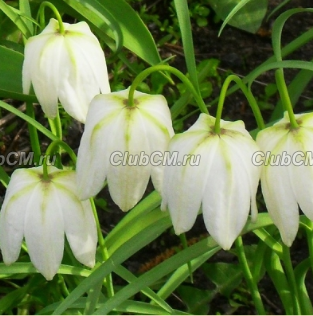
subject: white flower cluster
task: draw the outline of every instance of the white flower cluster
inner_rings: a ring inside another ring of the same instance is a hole
[[[13,174],[7,190],[0,217],[0,241],[4,262],[10,264],[17,260],[24,236],[33,265],[48,279],[53,279],[62,260],[65,234],[76,258],[82,263],[90,267],[94,265],[97,240],[95,222],[88,198],[95,196],[107,181],[112,199],[123,211],[127,211],[137,204],[144,194],[150,177],[156,189],[162,196],[162,210],[169,210],[175,231],[180,234],[191,229],[201,209],[206,227],[216,242],[225,249],[230,248],[245,226],[250,210],[254,219],[257,214],[256,194],[260,177],[266,205],[286,244],[291,246],[298,229],[298,206],[313,221],[313,199],[312,194],[313,168],[309,166],[257,166],[252,163],[252,155],[260,150],[276,153],[313,150],[313,114],[304,114],[297,117],[299,128],[291,129],[287,116],[275,125],[260,132],[255,143],[242,121],[232,122],[222,121],[219,135],[214,132],[215,118],[202,113],[196,123],[183,133],[174,136],[170,112],[165,98],[160,95],[151,95],[135,92],[133,106],[128,105],[128,90],[110,93],[106,64],[103,52],[98,41],[84,22],[72,25],[65,24],[65,33],[60,35],[58,22],[52,19],[42,33],[29,39],[26,44],[23,71],[23,85],[25,94],[30,92],[31,84],[45,113],[49,118],[55,117],[59,100],[70,115],[85,124],[85,129],[78,152],[77,172],[60,170],[53,167],[48,168],[48,179],[43,177],[43,167],[16,170]],[[201,155],[199,165],[112,165],[109,160],[113,152],[127,152],[135,156],[143,152],[148,155],[157,152],[178,152],[178,156]]]

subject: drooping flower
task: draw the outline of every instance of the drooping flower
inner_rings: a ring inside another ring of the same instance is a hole
[[[57,114],[58,100],[60,101],[68,114],[84,124],[90,102],[94,96],[100,93],[109,93],[110,89],[106,64],[105,57],[98,40],[92,33],[86,21],[75,24],[64,23],[65,35],[59,33],[59,22],[52,18],[46,27],[39,35],[29,38],[25,47],[25,57],[23,67],[23,92],[28,94],[32,83],[36,95],[41,106],[46,115],[50,118],[54,118]]]
[[[87,266],[93,267],[95,263],[95,256],[97,241],[95,221],[89,201],[80,201],[77,196],[76,179],[76,172],[60,170],[52,166],[48,166],[49,180],[44,180],[43,175],[43,166],[26,169],[18,169],[13,173],[5,196],[0,215],[0,245],[4,262],[8,265],[16,261],[19,255],[23,238],[24,236],[31,261],[37,269],[47,280],[51,280],[56,273],[62,261],[64,246],[64,233],[77,260]]]
[[[262,191],[268,211],[274,223],[278,227],[283,241],[288,246],[290,247],[296,236],[299,225],[299,207],[310,220],[313,220],[313,132],[313,113],[296,115],[296,120],[299,126],[296,128],[291,128],[288,114],[286,112],[283,118],[271,127],[265,129],[259,132],[257,136],[257,142],[263,152],[264,164],[261,175],[261,183]]]
[[[162,156],[167,149],[169,141],[174,133],[171,120],[170,112],[164,97],[160,95],[149,95],[136,91],[134,96],[135,106],[128,106],[128,89],[110,94],[96,96],[91,102],[86,122],[85,129],[78,152],[77,169],[79,196],[83,200],[97,194],[103,186],[105,179],[107,179],[110,194],[113,200],[123,211],[127,211],[135,205],[142,198],[148,183],[150,176],[156,189],[161,192],[163,176]]]
[[[221,120],[220,124],[221,128],[220,135],[214,132],[215,118],[206,114],[201,114],[197,122],[184,133],[176,135],[171,139],[169,149],[171,153],[179,153],[176,163],[165,167],[161,210],[169,210],[176,234],[180,234],[190,230],[194,223],[201,206],[204,220],[207,230],[219,245],[225,249],[229,249],[242,230],[247,220],[251,204],[252,215],[257,216],[256,195],[260,173],[260,169],[252,164],[251,159],[254,152],[258,150],[257,145],[245,129],[243,121],[229,122]]]

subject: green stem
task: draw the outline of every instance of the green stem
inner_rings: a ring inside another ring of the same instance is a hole
[[[34,153],[34,160],[37,165],[40,161],[41,151],[38,135],[38,131],[37,130],[32,124],[28,123],[28,128],[30,137],[31,147]],[[26,102],[26,112],[28,116],[35,120],[35,116],[33,104],[30,102]]]
[[[103,261],[107,261],[109,259],[109,255],[105,244],[105,240],[104,240],[100,224],[96,208],[93,198],[89,198],[90,201],[96,224],[98,239],[100,249]],[[113,284],[112,275],[111,273],[106,276],[106,282],[107,294],[109,298],[114,296],[114,289]]]
[[[59,278],[58,282],[60,286],[60,288],[64,297],[66,297],[70,295],[70,293],[67,287],[63,276],[59,274],[58,277]]]
[[[48,119],[51,131],[58,139],[62,139],[62,127],[60,118],[59,113],[59,111],[57,111],[57,116],[53,119]]]
[[[69,155],[75,166],[76,164],[76,155],[70,146],[63,141],[58,139],[58,140],[53,141],[47,148],[43,163],[43,178],[46,180],[50,179],[49,178],[48,173],[48,169],[47,171],[48,166],[47,161],[55,150],[56,147],[60,148],[60,147],[64,149]]]
[[[277,86],[282,102],[283,105],[285,109],[288,113],[291,126],[291,128],[297,128],[298,126],[293,110],[293,108],[289,95],[285,80],[284,75],[283,69],[277,69],[275,73],[275,77]]]
[[[242,91],[246,97],[251,107],[257,123],[259,129],[264,129],[265,126],[263,118],[261,112],[257,103],[252,93],[251,92],[238,76],[234,75],[229,75],[226,79],[223,84],[221,91],[217,108],[217,111],[215,125],[214,130],[216,134],[220,134],[220,122],[222,114],[223,107],[227,93],[228,88],[230,83],[233,81],[237,84]]]
[[[181,72],[175,68],[167,65],[157,65],[148,68],[141,72],[134,80],[129,90],[129,94],[128,99],[129,106],[134,106],[134,94],[137,87],[142,81],[148,77],[151,73],[159,71],[166,71],[172,73],[182,81],[193,95],[201,112],[204,113],[209,114],[208,110],[201,96],[197,91],[189,79]]]
[[[289,247],[285,245],[283,245],[283,261],[287,278],[290,284],[293,295],[292,294],[293,300],[293,307],[294,305],[293,313],[296,315],[302,315],[299,302],[299,295],[296,281],[292,264],[291,260]]]
[[[186,235],[185,233],[181,234],[179,236],[183,246],[183,249],[187,249],[188,247],[188,245]],[[191,283],[193,283],[193,277],[191,263],[189,260],[187,264],[188,267],[190,279]]]
[[[9,184],[10,178],[6,172],[0,164],[0,181],[5,188],[7,188],[8,184]]]
[[[303,217],[300,221],[300,226],[304,227],[304,228],[306,232],[307,240],[309,251],[309,257],[312,273],[313,271],[313,222],[309,219],[307,217]]]
[[[45,27],[45,17],[44,12],[45,14],[45,8],[48,7],[52,10],[55,16],[58,21],[59,25],[59,31],[61,35],[64,35],[65,33],[64,25],[60,14],[55,6],[51,3],[47,1],[45,1],[41,3],[38,14],[39,14],[40,21],[40,25],[41,29],[44,29]]]
[[[236,240],[235,242],[238,255],[238,258],[245,278],[248,286],[250,290],[257,312],[260,315],[266,315],[266,312],[264,308],[260,293],[259,292],[256,282],[254,280],[251,272],[245,255],[244,248],[242,240],[243,239],[239,236]]]

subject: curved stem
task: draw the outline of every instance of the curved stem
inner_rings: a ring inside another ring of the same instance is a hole
[[[243,239],[239,236],[236,240],[235,242],[238,255],[238,258],[245,278],[248,286],[250,290],[255,306],[259,315],[266,315],[266,312],[264,308],[260,293],[259,292],[256,282],[254,280],[251,272],[245,255],[244,248],[242,240]]]
[[[277,86],[282,102],[283,105],[285,109],[288,113],[291,126],[291,128],[297,128],[298,126],[293,110],[293,107],[289,96],[288,89],[285,82],[283,68],[282,70],[281,68],[276,70],[275,75]]]
[[[215,125],[214,130],[216,134],[220,134],[220,121],[221,119],[224,102],[226,97],[228,88],[230,83],[233,81],[237,84],[242,91],[246,97],[251,107],[257,123],[259,129],[264,129],[265,126],[263,118],[261,112],[257,103],[252,93],[251,92],[238,76],[234,75],[229,75],[226,79],[223,84],[221,91],[217,108],[217,111]]]
[[[63,141],[61,140],[55,140],[48,146],[43,162],[43,177],[46,181],[47,180],[49,179],[47,167],[48,167],[47,161],[48,159],[55,150],[56,147],[62,147],[69,155],[75,166],[76,164],[76,159],[77,161],[76,155],[70,146]]]
[[[65,31],[63,22],[60,14],[55,6],[51,3],[47,1],[45,1],[41,3],[38,14],[39,14],[40,21],[40,25],[41,29],[44,29],[45,27],[45,18],[44,11],[45,13],[45,8],[48,7],[52,10],[55,16],[58,21],[59,25],[59,33],[63,35],[65,34]]]
[[[93,214],[95,219],[97,231],[99,245],[103,261],[107,261],[109,259],[109,255],[105,244],[105,240],[104,240],[100,224],[96,208],[93,198],[89,198],[92,208]],[[111,273],[106,276],[106,282],[107,294],[109,298],[114,296],[114,289],[113,284],[112,275]]]
[[[130,85],[128,100],[129,106],[134,106],[134,93],[138,85],[152,73],[154,72],[161,71],[166,71],[172,73],[182,81],[193,95],[201,112],[204,113],[209,114],[208,110],[201,96],[197,91],[189,79],[181,72],[175,68],[167,65],[157,65],[148,68],[141,72],[134,80],[131,86]]]

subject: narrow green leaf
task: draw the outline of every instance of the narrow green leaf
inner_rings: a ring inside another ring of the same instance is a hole
[[[172,314],[173,312],[172,308],[157,294],[149,288],[144,288],[141,292],[148,297],[155,303],[157,304],[166,311]],[[133,283],[137,282],[138,278],[135,276],[128,270],[121,265],[117,266],[114,270],[114,272],[129,283]]]
[[[161,308],[144,302],[139,302],[131,300],[127,300],[119,305],[114,311],[116,312],[129,314],[130,313],[140,315],[167,315],[171,314],[167,312]],[[51,314],[60,304],[60,302],[51,304],[40,311],[41,314]],[[79,309],[83,310],[86,303],[86,298],[79,298],[72,306],[73,309]],[[173,310],[172,314],[177,315],[188,315],[188,314],[178,310]],[[101,307],[105,304],[106,300],[104,299],[97,305],[97,309]]]
[[[183,265],[174,272],[162,287],[157,293],[161,298],[165,299],[173,293],[176,288],[185,281],[189,274],[189,269],[187,265]],[[192,272],[196,271],[200,266],[221,249],[220,247],[215,247],[215,248],[192,260],[190,262]]]
[[[249,86],[251,86],[253,82],[258,76],[267,71],[275,69],[283,68],[300,69],[304,69],[308,70],[313,71],[313,65],[311,62],[294,60],[283,60],[285,61],[281,61],[264,64],[257,68],[249,74]]]
[[[0,47],[0,98],[11,98],[23,101],[37,102],[35,95],[27,95],[23,94],[22,87],[22,68],[24,56],[20,53],[5,47],[1,46]]]
[[[26,38],[30,37],[32,34],[24,20],[21,16],[21,12],[18,10],[8,5],[2,0],[0,0],[0,10],[3,11],[6,16],[13,22]]]
[[[288,91],[292,105],[295,106],[297,103],[303,92],[312,79],[313,77],[313,72],[309,70],[300,70],[289,85],[288,87]],[[271,115],[271,117],[269,121],[275,121],[283,117],[284,109],[281,101],[279,101]],[[313,62],[313,60],[310,61]]]
[[[306,286],[305,281],[307,273],[310,267],[310,262],[309,258],[307,258],[299,264],[298,265],[294,270],[295,278],[296,280],[299,293],[299,297],[301,308],[302,313],[305,315],[313,315],[313,307]]]
[[[268,0],[209,0],[210,4],[216,13],[220,18],[224,20],[219,32],[218,37],[221,34],[225,26],[229,24],[237,28],[247,31],[251,33],[256,33],[260,27],[263,19],[267,13]]]
[[[171,225],[169,218],[163,218],[149,226],[145,229],[129,240],[113,253],[111,257],[94,271],[91,275],[80,283],[71,293],[60,305],[54,312],[55,315],[61,314],[67,309],[81,296],[88,291],[90,287],[97,283],[99,280],[103,279],[110,273],[120,264],[157,237],[166,229]],[[143,287],[146,288],[147,286]]]
[[[95,310],[98,302],[102,287],[103,283],[103,282],[101,279],[100,281],[90,288],[86,301],[84,312],[84,315],[88,315],[92,314]]]
[[[11,309],[15,307],[22,299],[27,293],[28,288],[29,287],[25,286],[24,287],[13,290],[9,293],[0,299],[0,313],[1,315],[8,314],[10,313]]]
[[[31,12],[30,5],[28,0],[19,0],[19,8],[21,13],[21,17],[26,25],[29,31],[31,36],[33,35],[34,31],[33,23],[31,21],[32,17]]]
[[[285,273],[278,256],[275,252],[269,251],[264,261],[267,272],[272,280],[277,291],[280,297],[284,307],[286,314],[293,314],[293,300],[292,295],[288,281],[287,281]]]
[[[128,233],[129,228],[132,228],[134,224],[138,223],[141,217],[150,212],[160,205],[161,201],[160,194],[156,192],[158,191],[154,191],[150,194],[134,207],[131,211],[127,213],[119,223],[114,227],[106,237],[105,240],[106,247],[110,248],[110,252],[114,252],[114,248],[117,248],[117,243],[121,243],[120,242],[121,235],[126,234],[130,235]]]
[[[288,18],[295,14],[303,12],[313,12],[313,9],[306,9],[301,8],[297,9],[292,9],[287,11],[283,13],[275,20],[272,31],[272,43],[274,54],[276,58],[277,61],[281,61],[282,59],[281,44],[281,38],[282,32],[284,25]]]
[[[174,0],[176,11],[181,32],[183,44],[184,54],[188,72],[192,83],[196,90],[200,93],[200,90],[198,80],[196,65],[194,49],[192,36],[192,32],[190,20],[190,17],[187,0]]]
[[[0,101],[0,107],[7,110],[8,111],[23,119],[23,120],[27,122],[33,126],[39,131],[52,140],[59,140],[59,138],[53,134],[46,128],[41,124],[27,115],[10,105],[2,101]]]
[[[188,262],[202,255],[208,251],[212,251],[217,245],[211,236],[197,243],[171,257],[143,275],[138,278],[137,282],[128,285],[122,289],[113,297],[108,300],[103,308],[98,309],[95,314],[99,315],[102,314],[107,314],[124,301],[141,290],[142,288],[146,288],[152,284]],[[244,229],[243,233],[259,228],[274,224],[267,213],[258,214],[258,217],[255,223],[249,222]]]

